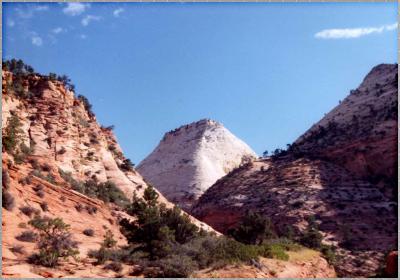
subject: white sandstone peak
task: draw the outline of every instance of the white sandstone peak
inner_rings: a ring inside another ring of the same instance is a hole
[[[176,203],[185,210],[189,210],[194,201],[198,199],[205,191],[219,179],[238,166],[252,158],[257,156],[248,145],[234,135],[220,123],[209,119],[204,119],[187,125],[186,124],[165,134],[163,138],[151,154],[138,165],[138,170],[146,180],[154,186],[170,200]]]

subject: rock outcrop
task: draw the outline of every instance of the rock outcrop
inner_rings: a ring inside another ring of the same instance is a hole
[[[2,120],[2,127],[7,128],[11,114],[15,115],[20,120],[22,132],[20,138],[25,145],[32,150],[30,157],[35,158],[46,159],[47,164],[54,167],[56,173],[59,169],[65,172],[70,172],[74,178],[84,181],[91,179],[101,182],[112,181],[130,198],[134,190],[141,191],[146,185],[143,179],[134,169],[124,170],[122,165],[126,159],[111,130],[98,124],[94,115],[86,109],[83,101],[79,99],[60,82],[48,80],[36,75],[30,75],[23,81],[26,92],[37,95],[29,98],[17,98],[13,95],[7,89],[14,79],[12,73],[3,71]]]
[[[189,210],[192,204],[213,184],[219,179],[235,168],[248,161],[255,158],[255,153],[242,141],[236,137],[221,124],[212,120],[205,119],[197,122],[182,126],[170,132],[166,133],[162,140],[152,153],[138,165],[137,169],[144,178],[155,187],[168,199],[177,204],[185,210]]]
[[[234,170],[218,181],[201,196],[198,202],[192,209],[192,214],[220,231],[225,232],[236,225],[248,209],[260,213],[270,218],[279,233],[285,233],[288,227],[292,227],[298,239],[307,227],[309,218],[313,216],[323,237],[323,243],[335,246],[339,257],[335,268],[339,276],[374,276],[385,261],[384,257],[386,253],[397,248],[397,203],[393,198],[393,193],[397,193],[397,186],[393,184],[397,163],[397,65],[379,65],[370,72],[358,89],[354,91],[337,107],[322,120],[294,143],[289,149],[271,157],[255,161]]]
[[[95,196],[79,192],[79,186],[89,181],[97,184],[111,182],[130,199],[135,191],[138,197],[142,197],[147,185],[140,174],[135,170],[124,155],[111,129],[99,125],[85,98],[79,98],[61,82],[38,74],[32,74],[16,77],[10,72],[2,70],[2,118],[3,140],[2,160],[3,168],[2,177],[3,193],[2,226],[2,275],[7,278],[72,277],[90,278],[113,277],[120,275],[128,275],[132,267],[124,264],[120,272],[116,273],[96,265],[94,259],[87,256],[88,250],[99,249],[108,230],[112,232],[119,246],[127,245],[126,239],[120,232],[119,221],[123,218],[133,219],[122,208],[112,203],[106,203]],[[30,264],[27,259],[36,250],[34,242],[24,242],[16,239],[21,233],[31,229],[27,222],[36,214],[53,218],[60,218],[69,225],[74,240],[78,241],[80,261],[71,258],[62,261],[57,268],[49,268]],[[214,230],[190,216],[192,222],[207,231]],[[175,206],[160,194],[158,201],[169,207]],[[86,235],[83,231],[88,229],[93,230],[93,236]],[[24,214],[23,208],[29,208],[33,213]]]

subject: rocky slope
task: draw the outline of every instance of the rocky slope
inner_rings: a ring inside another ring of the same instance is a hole
[[[99,187],[101,183],[111,182],[130,199],[135,191],[138,197],[142,197],[147,184],[126,159],[111,129],[100,126],[90,109],[90,105],[85,98],[79,98],[62,82],[35,73],[19,77],[8,71],[2,71],[2,119],[3,141],[2,159],[3,169],[2,175],[3,191],[13,200],[5,203],[3,198],[2,220],[3,236],[2,251],[3,277],[114,277],[118,275],[128,276],[128,271],[133,268],[125,265],[119,274],[95,265],[95,260],[87,257],[88,249],[99,249],[106,231],[111,230],[119,245],[126,245],[126,239],[120,232],[119,221],[128,215],[116,205],[101,200],[88,194],[82,194],[81,188],[87,181]],[[80,261],[69,259],[56,268],[47,268],[28,264],[27,259],[35,248],[35,243],[20,241],[16,237],[30,228],[27,223],[35,214],[25,215],[23,208],[32,208],[34,212],[53,218],[60,218],[71,226],[71,232],[75,240],[79,241]],[[191,221],[207,231],[213,231],[210,227],[191,217]],[[160,195],[158,201],[170,207],[175,206]],[[87,236],[82,232],[86,229],[94,230],[94,236]]]
[[[113,181],[130,198],[134,190],[146,184],[141,177],[134,169],[125,170],[121,167],[125,158],[111,130],[99,125],[94,115],[86,109],[83,101],[75,97],[73,92],[66,89],[61,82],[48,80],[32,74],[22,82],[26,92],[38,95],[38,97],[26,98],[16,98],[8,89],[12,83],[13,75],[9,72],[3,72],[2,121],[2,127],[6,128],[12,113],[16,116],[22,125],[20,139],[23,144],[32,150],[30,157],[46,159],[47,164],[57,167],[54,171],[58,172],[58,168],[66,172],[70,172],[73,177],[80,180],[96,179],[100,182]]]
[[[167,198],[184,209],[189,210],[192,204],[217,180],[225,175],[230,171],[242,164],[256,157],[254,152],[242,141],[236,137],[221,124],[215,121],[206,119],[182,126],[166,134],[152,153],[138,165],[138,171],[143,175],[146,180],[152,184]]]
[[[89,198],[62,185],[63,179],[56,175],[57,184],[52,184],[47,181],[32,175],[30,180],[26,182],[30,169],[28,165],[12,166],[8,171],[10,181],[8,191],[15,199],[15,207],[11,210],[2,209],[2,277],[23,278],[28,277],[32,278],[51,277],[57,278],[62,277],[115,277],[115,273],[95,265],[95,261],[87,257],[87,252],[91,249],[98,249],[107,230],[111,230],[114,235],[118,245],[125,245],[126,241],[119,230],[118,219],[126,215],[116,208],[112,207],[97,199]],[[72,259],[62,262],[58,268],[50,268],[32,265],[27,263],[27,259],[35,249],[35,243],[21,241],[16,238],[29,229],[28,222],[31,218],[20,211],[24,207],[31,207],[45,216],[62,218],[66,223],[71,225],[71,232],[75,240],[79,241],[79,262]],[[95,232],[93,236],[87,236],[82,232],[87,229],[91,229]],[[127,274],[130,268],[125,265],[121,274]],[[34,190],[39,185],[43,187],[40,193]],[[42,166],[46,162],[40,162]]]
[[[303,249],[297,252],[288,252],[290,260],[286,261],[274,259],[261,258],[256,265],[231,265],[220,268],[211,268],[196,272],[193,276],[195,278],[333,278],[337,276],[332,266],[330,266],[324,258],[322,258],[318,252],[310,249]]]
[[[323,236],[323,242],[337,247],[338,260],[335,267],[340,276],[373,276],[384,262],[384,255],[389,251],[397,248],[397,205],[392,196],[398,191],[392,181],[396,173],[397,159],[395,155],[397,151],[397,65],[379,65],[370,72],[358,89],[354,91],[337,107],[293,144],[287,152],[282,152],[269,158],[255,161],[232,171],[207,190],[192,209],[192,214],[224,233],[238,223],[247,210],[255,211],[263,214],[271,219],[278,232],[285,233],[287,226],[292,226],[297,237],[306,229],[309,217],[314,217]]]
[[[398,82],[397,65],[382,64],[373,68],[358,88],[354,90],[336,107],[298,139],[293,145],[299,153],[303,153],[332,161],[344,167],[357,177],[369,180],[379,186],[387,197],[397,200],[397,120]]]

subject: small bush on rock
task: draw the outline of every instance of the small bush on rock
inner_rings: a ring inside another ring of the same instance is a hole
[[[71,256],[74,257],[80,252],[77,249],[77,242],[73,241],[69,230],[70,226],[64,223],[62,219],[58,218],[53,219],[46,217],[37,216],[28,223],[39,232],[39,236],[37,246],[40,252],[31,255],[29,259],[31,263],[37,264],[49,267],[57,266],[61,257],[65,259]]]
[[[40,212],[41,211],[30,206],[24,206],[20,208],[20,211],[27,216],[30,217],[34,214],[39,214]]]
[[[229,230],[228,234],[230,235],[238,241],[247,244],[261,244],[264,240],[269,239],[276,237],[275,231],[272,229],[272,225],[270,220],[256,213],[248,212],[244,217],[240,225],[236,228]]]
[[[134,165],[131,161],[131,160],[127,158],[128,159],[124,159],[121,165],[119,165],[120,169],[124,171],[132,171],[134,167]]]
[[[15,206],[15,200],[13,196],[7,191],[3,189],[2,196],[2,207],[9,211],[12,211]]]
[[[16,239],[20,241],[27,242],[36,242],[38,235],[34,232],[30,230],[29,231],[25,231],[20,234],[21,235],[16,236]]]
[[[41,198],[42,198],[46,195],[45,194],[43,190],[40,190],[36,191],[36,194]]]
[[[10,178],[8,170],[4,169],[2,169],[2,185],[3,189],[9,189],[10,185]]]
[[[20,245],[14,245],[14,246],[10,248],[10,251],[14,253],[15,254],[23,254],[25,253],[24,246]]]
[[[12,114],[8,121],[8,123],[3,134],[2,139],[3,146],[6,151],[10,153],[14,153],[16,148],[17,148],[21,141],[21,139],[23,132],[21,128],[22,124],[19,119],[16,115]]]
[[[94,230],[92,229],[86,229],[83,231],[83,235],[84,234],[87,236],[93,237],[94,235]]]
[[[109,229],[104,236],[104,240],[103,241],[102,246],[106,248],[112,248],[116,245],[117,241],[114,239],[114,235],[113,234]]]
[[[117,262],[112,262],[104,266],[104,269],[111,270],[115,272],[120,272],[122,271],[122,267],[121,263]]]
[[[93,206],[86,205],[85,209],[86,209],[89,214],[92,215],[98,212],[96,211],[98,210],[97,207]]]
[[[40,202],[40,206],[43,211],[48,211],[48,203],[46,202],[42,202],[41,204]]]
[[[306,231],[304,232],[303,233],[301,238],[300,241],[304,246],[315,249],[320,249],[322,245],[322,235],[319,231],[318,229],[318,225],[316,224],[315,219],[314,217],[309,217],[308,220],[308,225]]]
[[[188,277],[194,270],[198,269],[197,263],[187,256],[172,255],[166,258],[160,259],[151,264],[152,266],[160,268],[159,270],[147,270],[145,274],[146,277],[168,278],[175,277]]]

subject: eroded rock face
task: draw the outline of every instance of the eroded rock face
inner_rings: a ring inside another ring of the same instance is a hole
[[[78,277],[90,277],[94,278],[115,277],[115,273],[105,270],[98,266],[93,265],[93,260],[87,257],[88,250],[98,250],[103,240],[103,237],[108,230],[112,232],[118,245],[126,245],[126,239],[119,231],[119,219],[124,217],[129,218],[127,214],[110,205],[106,204],[100,200],[87,197],[60,184],[52,184],[45,180],[32,176],[29,182],[24,181],[32,169],[26,164],[11,167],[7,172],[11,181],[6,191],[14,197],[14,209],[2,209],[2,217],[3,221],[2,228],[2,275],[6,278],[20,278],[29,277],[33,278],[50,277],[54,278],[65,277],[71,278]],[[80,260],[76,261],[71,258],[66,261],[62,261],[58,268],[37,267],[28,263],[27,258],[36,250],[35,243],[21,241],[16,239],[21,233],[31,229],[28,223],[31,218],[21,212],[19,208],[30,206],[42,215],[54,218],[62,218],[64,222],[70,225],[73,240],[78,241],[79,254]],[[93,230],[93,236],[88,236],[83,233],[88,229]],[[130,267],[124,264],[123,269],[124,273],[128,273]],[[41,192],[34,191],[41,185]],[[56,176],[57,182],[62,182],[61,178]],[[40,161],[40,165],[46,162]]]
[[[382,64],[373,68],[357,89],[352,91],[342,102],[311,128],[294,143],[295,148],[300,152],[330,160],[343,166],[356,176],[374,182],[390,199],[397,200],[397,112],[398,90],[397,81],[398,77],[397,64]]]
[[[34,98],[17,98],[6,90],[7,80],[13,79],[12,74],[8,72],[3,72],[2,119],[3,130],[7,125],[12,112],[16,115],[22,124],[23,133],[21,137],[26,146],[33,148],[32,156],[41,159],[46,159],[47,164],[54,167],[56,173],[59,169],[71,173],[74,178],[83,181],[94,179],[100,182],[112,181],[125,193],[127,197],[131,198],[134,190],[143,190],[146,185],[141,176],[133,169],[129,171],[124,170],[120,167],[125,158],[121,149],[112,131],[99,125],[94,115],[89,113],[84,107],[83,103],[75,97],[73,92],[67,90],[61,82],[48,80],[38,76],[32,75],[24,81],[26,92],[31,92],[39,96]]]
[[[138,171],[143,175],[146,180],[152,184],[171,201],[176,203],[184,209],[189,210],[193,202],[211,186],[217,180],[227,174],[228,172],[256,156],[249,146],[236,137],[221,124],[211,120],[202,120],[197,122],[185,125],[166,134],[159,144],[151,154],[139,164]]]
[[[292,226],[297,237],[306,229],[308,217],[314,216],[323,237],[323,242],[337,247],[337,253],[340,257],[335,267],[339,276],[374,276],[385,261],[384,257],[387,252],[397,248],[397,204],[392,195],[394,187],[391,183],[397,164],[396,152],[397,134],[397,65],[381,65],[374,68],[357,90],[352,92],[342,103],[294,143],[289,151],[273,157],[255,161],[234,170],[218,181],[202,195],[192,209],[192,214],[220,231],[224,232],[238,224],[248,209],[263,214],[270,218],[279,233],[285,233],[287,226]]]

